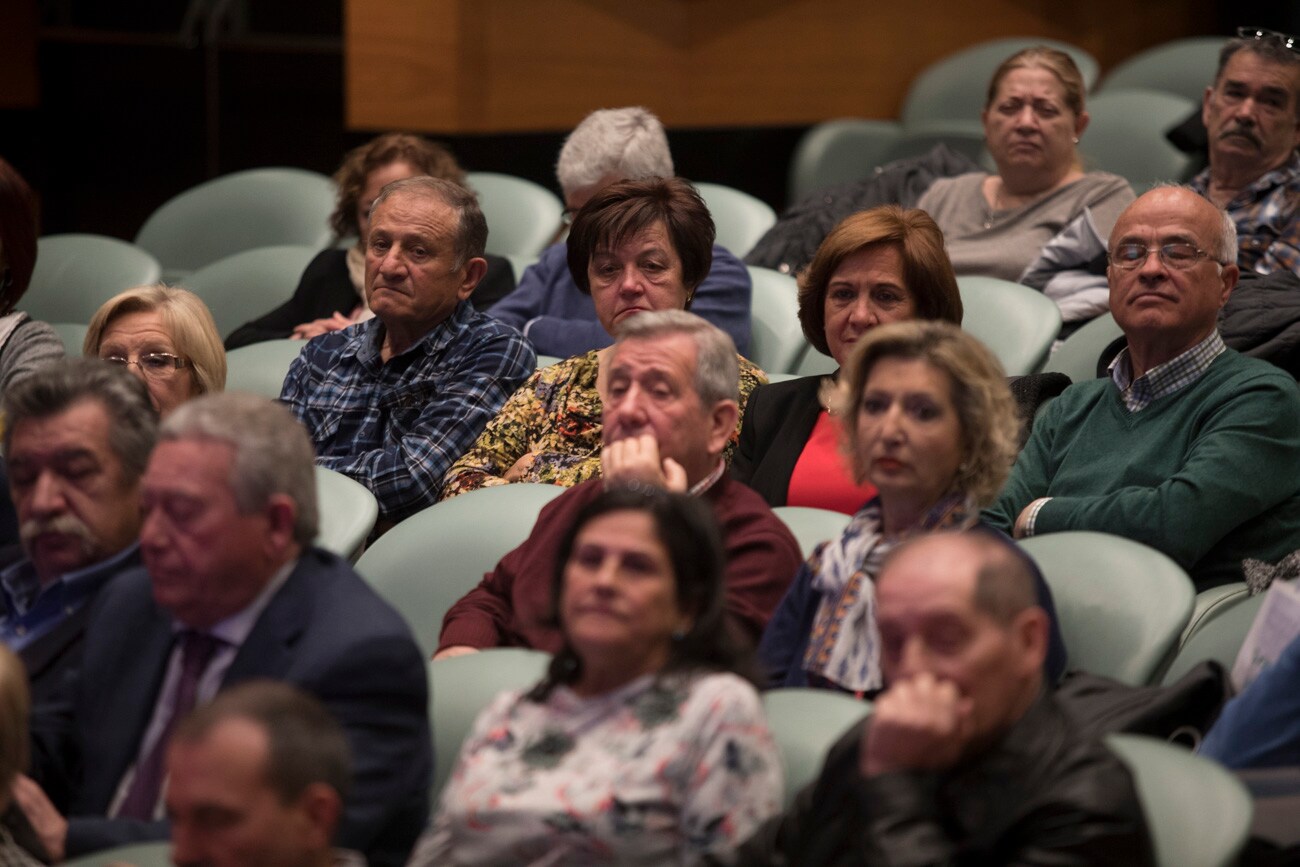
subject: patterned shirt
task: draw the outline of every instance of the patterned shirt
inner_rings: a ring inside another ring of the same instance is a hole
[[[468,301],[461,301],[452,315],[404,352],[384,363],[380,353],[385,331],[378,318],[311,340],[289,369],[280,398],[309,430],[317,453],[317,463],[356,479],[375,493],[383,519],[396,522],[435,502],[446,469],[473,443],[488,422],[536,366],[533,350],[517,331],[473,310]]]
[[[608,693],[585,698],[559,686],[541,703],[513,691],[498,696],[476,721],[441,798],[436,817],[408,863],[412,867],[467,864],[486,865],[697,864],[707,855],[713,863],[732,863],[735,848],[781,809],[783,775],[778,754],[754,687],[732,674],[673,676],[645,675]]]
[[[482,487],[506,484],[505,473],[523,456],[533,454],[535,458],[518,481],[570,487],[600,475],[603,406],[597,388],[599,361],[596,349],[539,370],[512,396],[474,444],[449,470],[441,495],[444,500]],[[767,381],[765,374],[751,362],[738,355],[741,418],[751,391]],[[738,440],[739,421],[723,455],[728,459]]]
[[[1154,401],[1193,384],[1204,375],[1214,360],[1227,349],[1216,328],[1202,341],[1174,358],[1153,368],[1134,380],[1127,346],[1113,361],[1108,368],[1112,381],[1122,394],[1127,409],[1134,413],[1142,411]],[[1024,532],[1026,536],[1034,536],[1037,516],[1050,497],[1043,497],[1033,501],[1026,517]]]
[[[25,557],[0,573],[0,640],[15,651],[21,651],[53,630],[68,617],[93,600],[102,586],[115,575],[139,564],[139,545],[134,543],[108,558],[84,568],[65,573],[43,588],[31,558]]]
[[[1287,270],[1300,275],[1300,154],[1293,153],[1289,162],[1263,175],[1239,193],[1225,208],[1237,226],[1239,246],[1238,266],[1264,274]],[[1210,181],[1210,170],[1206,169],[1190,182],[1189,187],[1206,197]]]
[[[1139,412],[1158,399],[1171,394],[1194,383],[1207,371],[1211,363],[1227,349],[1216,328],[1204,340],[1170,360],[1154,367],[1134,381],[1127,347],[1117,356],[1108,369],[1112,380],[1124,397],[1125,404],[1130,412]]]

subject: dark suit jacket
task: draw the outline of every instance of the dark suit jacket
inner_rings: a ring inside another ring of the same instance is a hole
[[[20,651],[19,655],[27,672],[33,706],[38,706],[56,699],[62,690],[65,679],[73,677],[82,657],[83,641],[94,600],[89,600],[70,615],[65,616],[52,630]],[[20,545],[0,547],[0,572],[27,557]],[[121,565],[121,572],[140,567],[138,548],[136,553]],[[105,582],[113,580],[110,576]]]
[[[746,407],[737,449],[733,455],[730,467],[732,477],[748,485],[756,491],[773,507],[786,505],[789,483],[794,468],[812,432],[822,408],[818,399],[818,392],[825,376],[817,375],[764,385],[754,390]]]
[[[354,784],[337,838],[340,845],[366,852],[372,865],[401,865],[427,818],[432,755],[428,715],[426,664],[405,622],[341,558],[315,548],[305,551],[297,567],[265,608],[228,670],[223,687],[254,678],[270,678],[294,684],[320,699],[344,727],[352,751]],[[127,768],[135,761],[157,698],[174,638],[171,617],[154,603],[147,573],[141,568],[122,575],[100,594],[86,636],[83,668],[67,701],[37,709],[33,719],[34,771],[53,798],[58,791],[67,795],[68,856],[139,840],[166,838],[167,824],[102,818]]]

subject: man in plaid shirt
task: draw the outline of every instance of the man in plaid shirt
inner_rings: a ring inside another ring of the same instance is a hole
[[[1238,266],[1245,272],[1267,274],[1283,270],[1300,274],[1300,156],[1295,151],[1300,142],[1300,42],[1295,38],[1251,28],[1241,28],[1238,39],[1230,41],[1223,50],[1214,84],[1206,89],[1202,112],[1209,139],[1209,167],[1189,183],[1192,188],[1228,212],[1237,226],[1239,242]]]
[[[311,433],[319,464],[347,475],[367,486],[379,501],[381,522],[390,525],[435,502],[445,470],[467,450],[509,396],[535,368],[534,351],[516,330],[474,311],[468,299],[485,272],[486,223],[473,194],[452,182],[419,176],[387,185],[372,205],[365,266],[366,301],[375,318],[311,340],[289,370],[280,396]]]

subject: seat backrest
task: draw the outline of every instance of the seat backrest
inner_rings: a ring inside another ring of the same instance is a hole
[[[1097,532],[1073,531],[1041,535],[1021,540],[1021,546],[1036,562],[1050,588],[1071,667],[1138,686],[1151,682],[1174,651],[1176,643],[1192,612],[1195,588],[1187,573],[1165,554],[1127,538]]]
[[[887,148],[901,133],[901,126],[895,121],[854,118],[840,118],[819,123],[808,129],[800,139],[792,156],[788,185],[788,204],[796,204],[811,194],[826,187],[847,183],[869,177]]]
[[[132,865],[132,867],[171,867],[171,841],[163,840],[154,842],[130,844],[109,849],[61,862],[66,867],[113,867],[113,865]]]
[[[202,299],[211,311],[219,333],[224,337],[240,326],[272,310],[291,298],[306,267],[319,252],[319,248],[299,245],[277,245],[252,249],[233,254],[196,270],[185,278],[184,285]]]
[[[846,694],[828,690],[794,687],[774,689],[764,692],[762,698],[767,721],[781,755],[785,772],[784,806],[788,808],[797,793],[819,775],[827,752],[848,729],[870,713],[871,703],[857,700]]]
[[[1139,195],[1160,181],[1179,182],[1187,176],[1194,164],[1194,158],[1175,147],[1166,137],[1167,132],[1190,117],[1199,104],[1181,96],[1153,90],[1115,89],[1088,99],[1088,111],[1091,119],[1079,146],[1086,168],[1111,172],[1126,178]]]
[[[177,281],[198,268],[239,252],[269,245],[302,245],[319,250],[329,245],[330,231],[327,222],[335,204],[335,189],[329,178],[317,173],[294,168],[262,168],[233,173],[211,180],[178,194],[152,213],[135,237],[135,243],[153,254],[162,264],[166,280]]]
[[[748,357],[766,372],[791,372],[807,346],[798,317],[797,284],[794,278],[771,269],[748,266],[752,284],[751,307],[751,334]]]
[[[57,323],[49,323],[59,337],[63,344],[67,355],[71,357],[78,357],[82,355],[85,339],[88,332],[87,325],[80,323],[71,323],[59,322]]]
[[[1011,55],[1025,48],[1042,45],[1068,53],[1079,68],[1086,90],[1090,90],[1097,79],[1099,67],[1096,59],[1078,46],[1039,37],[1010,37],[982,42],[947,56],[930,65],[914,78],[904,99],[900,117],[904,127],[914,127],[928,122],[953,120],[970,121],[978,119],[986,101],[988,86],[997,67]]]
[[[551,485],[519,483],[482,488],[436,504],[414,514],[380,537],[359,559],[355,568],[408,620],[422,649],[431,655],[436,649],[444,614],[458,600],[477,585],[499,560],[526,539],[543,507],[566,489]]]
[[[822,375],[829,375],[835,373],[838,369],[838,365],[833,358],[822,353],[808,344],[805,349],[799,356],[794,368],[793,372],[799,376]]]
[[[226,391],[245,391],[271,398],[278,398],[290,366],[307,344],[301,340],[280,339],[250,344],[227,352],[227,372]]]
[[[744,257],[757,242],[776,222],[776,213],[769,205],[746,192],[720,184],[695,181],[694,186],[708,208],[715,224],[716,242],[738,257]]]
[[[1201,661],[1212,660],[1219,662],[1230,673],[1239,652],[1265,598],[1265,593],[1252,596],[1243,581],[1210,589],[1197,595],[1191,620],[1183,634],[1176,654],[1164,675],[1163,682],[1167,684],[1175,682]]]
[[[1212,83],[1218,64],[1219,53],[1227,42],[1223,37],[1193,37],[1160,44],[1134,55],[1113,68],[1098,85],[1095,95],[1123,89],[1140,88],[1161,91],[1185,98],[1199,105],[1206,87]]]
[[[542,186],[526,179],[496,172],[468,172],[466,181],[477,194],[480,206],[488,225],[487,252],[502,256],[536,257],[554,238],[561,225],[563,204],[554,193]]]
[[[1081,327],[1064,340],[1060,346],[1049,356],[1043,367],[1043,372],[1058,372],[1068,375],[1073,383],[1097,378],[1097,368],[1102,352],[1123,333],[1111,314],[1106,312]]]
[[[319,520],[318,531],[315,544],[355,562],[363,549],[364,543],[376,524],[379,512],[378,503],[372,492],[354,479],[324,467],[315,466]]]
[[[1106,737],[1106,744],[1132,772],[1136,789],[1152,838],[1158,867],[1226,867],[1235,863],[1249,836],[1253,811],[1250,795],[1242,783],[1218,764],[1163,741],[1135,735],[1114,734]]]
[[[161,265],[149,252],[121,239],[91,234],[59,234],[40,237],[37,242],[37,258],[28,289],[18,306],[33,318],[49,322],[88,323],[103,303],[120,292],[136,286],[157,282],[161,275]]]
[[[527,688],[541,680],[550,661],[550,655],[540,651],[518,648],[493,648],[476,653],[439,660],[429,664],[430,710],[436,763],[432,791],[434,805],[457,761],[462,744],[480,713],[497,695],[506,690]]]
[[[1040,370],[1061,327],[1060,310],[1054,302],[1039,292],[1019,284],[987,276],[959,276],[957,280],[964,311],[962,329],[983,342],[999,360],[1008,376],[1026,375]]]
[[[783,521],[796,538],[805,557],[810,556],[817,544],[839,536],[851,520],[851,516],[844,513],[826,509],[800,506],[780,506],[773,508],[773,512]]]

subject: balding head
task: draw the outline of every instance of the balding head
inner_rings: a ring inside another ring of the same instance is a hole
[[[982,531],[927,534],[898,547],[887,559],[876,582],[877,618],[882,645],[882,668],[887,685],[925,675],[954,684],[961,696],[970,700],[974,743],[985,743],[1019,719],[1034,701],[1042,687],[1042,670],[1048,643],[1047,614],[1038,606],[1034,575],[1024,557],[1004,540]]]
[[[1216,326],[1218,315],[1237,282],[1235,226],[1223,211],[1186,187],[1160,186],[1139,197],[1120,216],[1110,236],[1108,273],[1111,313],[1128,338],[1134,378],[1181,353],[1207,337]]]

